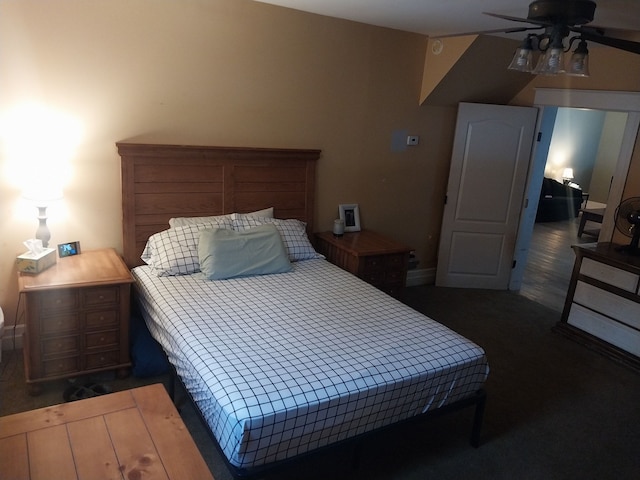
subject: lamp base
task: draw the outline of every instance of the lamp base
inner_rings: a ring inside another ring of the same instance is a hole
[[[47,221],[46,208],[48,207],[42,207],[38,206],[38,219],[39,223],[36,232],[35,238],[41,240],[44,247],[48,247],[48,245],[51,235],[46,222]]]

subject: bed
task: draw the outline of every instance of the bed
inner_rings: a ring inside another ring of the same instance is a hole
[[[475,406],[471,443],[478,445],[485,398],[483,387],[489,371],[485,353],[479,346],[335,266],[316,253],[308,239],[313,231],[315,164],[321,152],[315,150],[207,147],[118,143],[122,163],[124,256],[136,280],[135,297],[151,334],[162,347],[235,475],[248,475],[278,465],[293,458],[403,422],[464,407]]]

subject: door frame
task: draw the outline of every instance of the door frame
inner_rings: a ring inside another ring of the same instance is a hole
[[[627,120],[608,201],[612,205],[618,205],[622,199],[633,152],[640,127],[640,92],[607,91],[554,89],[538,88],[535,92],[534,106],[539,109],[536,131],[540,132],[545,127],[542,122],[545,117],[545,107],[554,107],[583,108],[608,111],[628,112]],[[547,155],[538,154],[538,148],[544,149],[544,143],[534,142],[525,196],[526,200],[523,207],[514,260],[516,265],[512,271],[509,290],[519,290],[521,286],[534,224],[535,216]],[[602,225],[599,241],[611,241],[614,231],[614,218],[615,208],[606,208]],[[548,150],[548,141],[545,148]]]

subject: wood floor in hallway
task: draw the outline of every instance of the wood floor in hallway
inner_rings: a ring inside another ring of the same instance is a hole
[[[577,235],[580,217],[564,221],[536,223],[534,229],[521,289],[519,293],[525,297],[558,311],[562,312],[575,258],[571,245],[590,243],[597,241],[595,237],[584,233],[580,239]],[[598,227],[598,225],[589,223],[589,228]]]

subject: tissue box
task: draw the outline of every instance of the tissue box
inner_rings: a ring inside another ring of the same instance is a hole
[[[40,254],[32,254],[31,252],[27,252],[18,256],[16,260],[16,263],[18,271],[26,273],[38,273],[56,264],[56,250],[52,248],[45,248]]]

